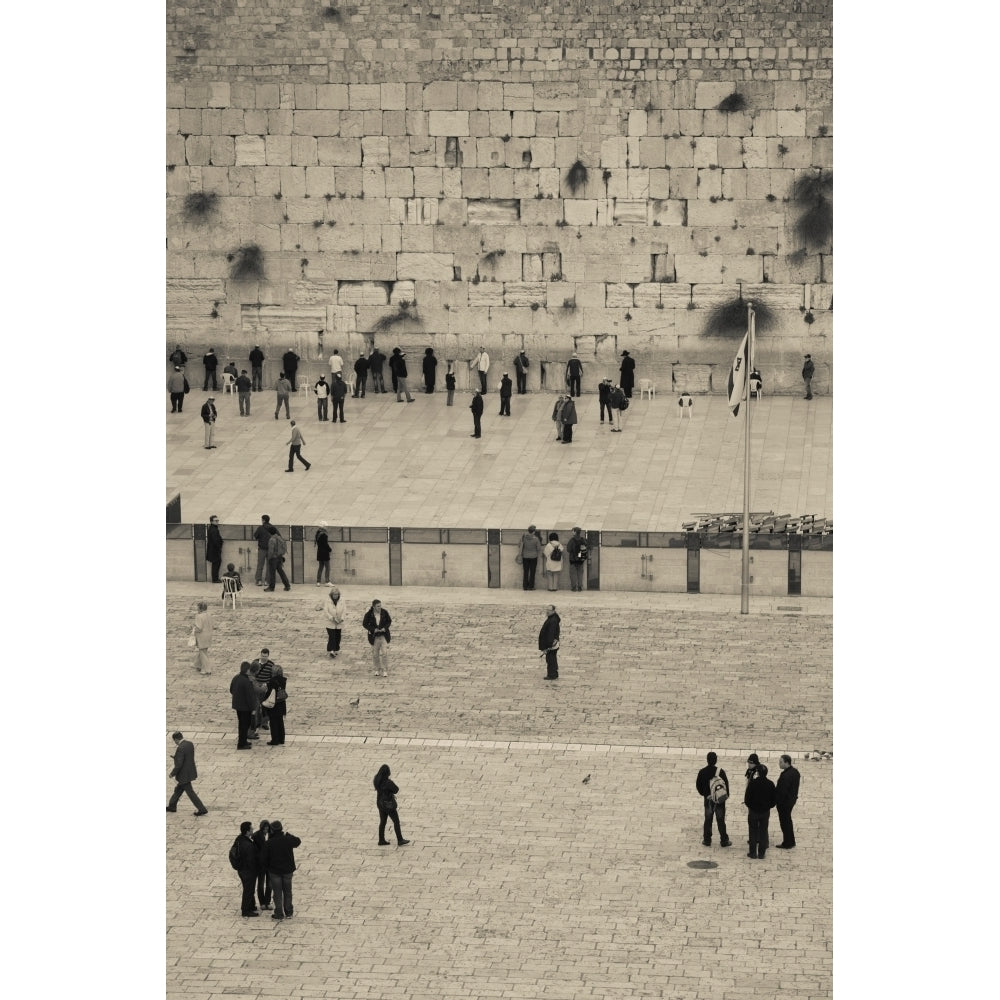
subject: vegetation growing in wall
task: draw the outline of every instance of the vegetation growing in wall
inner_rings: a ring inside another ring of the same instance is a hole
[[[415,308],[411,309],[412,303],[405,301],[400,301],[398,311],[382,317],[372,326],[372,334],[383,334],[400,324],[410,321],[420,323],[420,318]]]
[[[261,280],[265,274],[262,249],[256,244],[247,244],[240,247],[235,251],[227,255],[227,259],[230,263],[230,277],[235,281]]]
[[[744,95],[736,91],[734,91],[721,101],[716,110],[722,112],[740,112],[746,110],[748,103]]]
[[[183,210],[184,216],[190,221],[204,221],[217,208],[218,196],[215,192],[198,191],[190,193],[184,198]]]
[[[568,170],[566,176],[566,182],[571,192],[575,195],[578,190],[586,185],[588,180],[589,175],[587,167],[578,159],[571,166]]]
[[[800,177],[793,189],[793,199],[802,212],[796,223],[796,232],[806,246],[821,246],[829,243],[832,236],[833,222],[832,194],[833,180],[832,171],[819,170],[815,173]]]
[[[505,250],[501,249],[497,250],[491,251],[484,255],[482,262],[485,266],[494,267],[499,259],[505,255]]]
[[[747,331],[747,302],[740,294],[737,298],[714,307],[708,315],[704,331],[704,335],[722,337],[741,336]],[[777,321],[774,312],[764,303],[754,301],[755,323],[756,333],[764,333],[774,328]]]
[[[341,18],[340,10],[333,6],[326,6],[323,11],[323,16],[324,20],[336,22],[340,22]]]

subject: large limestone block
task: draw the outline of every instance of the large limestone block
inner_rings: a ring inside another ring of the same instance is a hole
[[[514,111],[511,116],[511,128],[510,133],[513,136],[524,137],[531,137],[535,135],[535,113],[532,111]]]
[[[425,110],[430,111],[434,110],[453,111],[458,108],[458,81],[439,80],[427,84],[423,87],[421,107]]]
[[[193,166],[202,166],[211,164],[211,137],[200,135],[189,135],[185,142],[185,158],[188,165]]]
[[[243,113],[243,130],[250,134],[264,134],[270,131],[270,125],[273,116],[279,113],[269,113],[265,111],[248,110]],[[290,127],[285,129],[275,128],[275,134],[290,134]],[[289,119],[289,127],[291,123]]]
[[[477,283],[467,283],[467,300],[470,307],[482,308],[493,307],[502,307],[504,303],[504,284],[499,282],[485,282],[481,281]]]
[[[379,105],[384,111],[395,110],[402,111],[406,109],[406,84],[401,82],[384,82],[379,85],[380,89]],[[320,97],[317,92],[317,100]]]
[[[802,110],[777,110],[776,115],[776,131],[779,136],[806,136],[806,112]]]
[[[396,267],[398,279],[408,278],[418,280],[449,281],[453,280],[453,254],[447,253],[416,253],[400,252],[396,258]]]
[[[297,109],[316,109],[316,85],[309,83],[293,83],[291,87],[293,98],[293,107]]]
[[[789,168],[798,169],[810,167],[812,158],[812,144],[813,140],[807,137],[787,136],[779,138],[768,138],[767,143],[768,166],[772,168]]]
[[[704,200],[689,202],[687,224],[692,227],[707,226],[725,227],[734,225],[770,226],[779,227],[785,222],[780,202],[757,202],[753,201],[712,203]]]
[[[383,306],[388,304],[388,291],[386,283],[367,281],[342,281],[339,286],[337,304],[343,306]]]
[[[628,112],[627,135],[630,137],[647,136],[647,113],[643,110],[632,110]]]
[[[614,136],[602,140],[600,148],[600,164],[602,168],[614,170],[625,168],[629,153],[628,138],[619,136]]]
[[[594,226],[597,221],[597,201],[593,199],[580,199],[568,198],[563,201],[564,218],[567,224],[573,226]]]
[[[779,81],[774,84],[773,108],[780,110],[795,109],[806,106],[808,102],[806,81]]]
[[[631,308],[634,304],[634,292],[633,285],[624,283],[610,283],[606,285],[606,296],[605,305],[609,308]]]
[[[637,308],[648,310],[659,306],[661,301],[660,296],[660,290],[661,286],[659,282],[643,282],[634,286],[633,293],[634,303]]]
[[[379,109],[381,100],[381,89],[379,84],[353,84],[349,85],[349,97],[350,109],[359,111]]]
[[[622,280],[627,283],[645,282],[651,280],[652,262],[652,255],[647,252],[636,252],[632,251],[621,255],[621,262]]]
[[[534,88],[534,108],[538,111],[572,111],[577,109],[580,103],[579,90],[579,82],[566,80],[568,81],[549,81],[537,83]]]
[[[506,306],[521,307],[529,307],[533,304],[544,306],[547,300],[547,282],[505,282],[503,286],[504,290],[504,302]]]
[[[720,170],[698,169],[697,185],[698,199],[720,199],[722,192],[722,174]]]
[[[390,161],[388,138],[383,136],[367,136],[361,139],[362,163],[366,166],[388,166]]]
[[[258,136],[240,135],[235,137],[235,144],[236,164],[240,166],[265,165],[266,161],[266,154],[264,136]]]
[[[278,109],[280,105],[279,94],[279,88],[277,84],[270,84],[264,83],[254,85],[255,97],[255,108],[260,109]]]
[[[445,227],[458,227],[467,225],[467,201],[463,198],[443,198],[438,203],[438,222]],[[435,233],[435,242],[437,237]]]
[[[309,166],[318,164],[317,139],[311,136],[292,136],[291,143],[291,164],[298,166]]]
[[[685,166],[684,168],[671,168],[669,172],[669,198],[691,201],[697,198],[697,170]]]
[[[695,142],[695,146],[692,152],[692,165],[696,168],[704,168],[718,164],[718,158],[717,137],[699,137]]]
[[[715,109],[727,97],[732,93],[741,89],[737,84],[731,81],[715,82],[698,81],[695,88],[695,100],[694,107],[701,110]]]
[[[168,134],[166,137],[166,165],[181,165],[185,164],[185,141],[182,135]]]
[[[291,164],[291,135],[266,135],[265,140],[265,158],[268,166],[287,166]]]
[[[697,310],[701,310],[702,323],[707,320],[707,312],[721,305],[727,305],[739,297],[741,286],[729,283],[724,284],[708,283],[703,283],[692,286],[691,300]]]
[[[417,254],[434,253],[434,228],[427,226],[404,226],[401,230],[401,238],[402,244],[400,253]]]
[[[728,115],[724,112],[719,112],[714,110],[704,111],[703,120],[703,125],[704,135],[708,137],[723,136],[727,134],[728,122]]]
[[[503,84],[498,81],[483,81],[478,84],[478,100],[477,105],[479,109],[486,111],[503,109]]]
[[[562,219],[561,202],[551,199],[541,199],[533,198],[521,202],[521,224],[527,227],[542,226],[553,226]]]
[[[305,168],[306,193],[310,199],[324,199],[325,194],[331,194],[335,192],[337,174],[334,167],[318,166]],[[313,217],[317,218],[322,217],[326,202],[321,200],[312,207]]]
[[[442,168],[438,167],[413,167],[414,196],[424,198],[437,198],[443,196],[443,185]]]
[[[211,145],[210,157],[212,166],[230,166],[236,163],[235,140],[233,136],[214,135],[210,137]]]
[[[747,191],[747,170],[736,168],[738,169],[728,169],[721,171],[721,183],[722,197],[728,200],[735,200],[744,201],[748,200]]]
[[[467,136],[471,135],[469,124],[469,111],[450,111],[430,110],[428,114],[428,131],[431,136]]]
[[[533,84],[515,83],[503,83],[504,94],[503,105],[504,110],[534,110],[534,88]],[[552,110],[543,108],[539,110]]]
[[[413,174],[410,168],[387,167],[384,172],[385,176],[385,196],[392,198],[409,198],[413,196]]]
[[[678,395],[687,391],[690,395],[706,394],[712,391],[712,366],[707,364],[679,364],[672,365],[672,388]]]
[[[386,195],[385,174],[382,168],[378,166],[364,166],[362,170],[362,191],[366,199],[384,199]]]
[[[635,149],[635,155],[631,157],[631,165],[649,168],[663,168],[667,165],[665,145],[665,139],[659,136],[645,136],[635,141],[630,142],[629,147],[630,153]]]

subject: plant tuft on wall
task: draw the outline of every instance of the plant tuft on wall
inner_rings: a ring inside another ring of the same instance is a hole
[[[409,321],[420,323],[420,318],[415,308],[411,311],[412,302],[404,301],[399,303],[397,312],[381,317],[372,327],[372,334],[381,334],[387,332],[397,325]]]
[[[586,185],[588,180],[589,174],[587,167],[578,159],[571,166],[568,170],[566,176],[566,182],[571,192],[575,195],[578,190]]]
[[[191,221],[203,221],[217,208],[218,195],[214,192],[199,191],[190,193],[184,198],[183,210],[185,217]]]
[[[815,173],[800,177],[793,189],[793,198],[796,204],[804,209],[796,223],[796,232],[806,245],[822,246],[828,243],[832,237],[833,221],[832,195],[833,185],[832,171],[819,170]]]
[[[342,19],[339,11],[336,7],[328,6],[323,9],[323,19],[329,21],[338,22]]]
[[[740,294],[737,298],[714,307],[707,317],[704,331],[704,335],[720,337],[742,336],[747,330],[747,303]],[[754,301],[755,327],[757,333],[763,333],[776,327],[776,315],[766,304]]]
[[[260,247],[255,244],[245,244],[237,249],[234,253],[227,255],[227,260],[231,262],[230,275],[232,279],[238,281],[259,280],[264,277],[264,269],[263,254]]]
[[[716,109],[721,112],[740,112],[746,110],[748,103],[745,96],[737,91],[734,91],[721,101]]]

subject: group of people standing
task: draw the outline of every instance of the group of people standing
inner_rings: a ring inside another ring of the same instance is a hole
[[[536,525],[531,525],[520,537],[514,562],[522,566],[522,590],[534,590],[539,556],[543,558],[543,570],[549,591],[557,591],[564,561],[569,564],[571,591],[583,591],[585,584],[585,569],[590,557],[587,540],[579,526],[575,526],[564,550],[557,532],[551,530],[544,541]],[[569,558],[564,560],[564,554]]]
[[[232,678],[230,686],[231,703],[237,717],[237,749],[251,749],[254,741],[259,739],[259,730],[270,733],[269,746],[283,746],[285,742],[285,719],[287,712],[287,681],[282,667],[270,659],[269,648],[261,649],[259,657],[251,661],[242,661],[239,673]]]

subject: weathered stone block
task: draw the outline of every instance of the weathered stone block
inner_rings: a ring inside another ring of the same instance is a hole
[[[723,136],[727,134],[728,122],[728,116],[726,113],[713,110],[703,112],[703,131],[705,136],[712,137]]]
[[[386,167],[385,172],[385,193],[387,197],[404,198],[409,198],[413,196],[413,180],[412,169],[406,168]]]
[[[199,135],[190,135],[185,142],[185,159],[188,165],[193,166],[209,165],[211,161],[211,137]]]
[[[630,154],[635,150],[635,155],[629,155],[632,167],[663,168],[667,165],[665,141],[661,136],[646,136],[635,140],[630,140],[629,145]]]
[[[212,108],[225,108],[231,105],[230,83],[214,82],[208,84],[208,93],[206,102],[206,106]]]
[[[285,135],[267,135],[265,139],[265,158],[268,165],[275,166],[286,166],[291,164],[291,136]]]
[[[319,136],[336,136],[340,134],[340,113],[336,111],[302,111],[296,110],[293,115],[292,130],[293,134]]]
[[[491,137],[476,139],[476,163],[480,166],[500,166],[506,164],[506,155],[505,146],[500,138]]]
[[[470,135],[468,111],[453,111],[431,110],[428,114],[428,133],[433,136],[466,136]]]
[[[360,166],[362,159],[361,139],[353,138],[343,138],[321,137],[316,140],[318,164],[325,166]]]
[[[503,109],[508,110],[534,110],[534,88],[533,84],[513,83],[503,83]]]
[[[786,80],[775,82],[774,88],[773,107],[779,110],[794,109],[806,106],[808,102],[806,81],[794,81]]]
[[[806,136],[806,114],[804,110],[797,111],[779,110],[776,114],[776,130],[778,136]]]
[[[211,143],[211,164],[217,166],[230,166],[235,164],[235,139],[230,136],[214,135],[210,137]]]
[[[320,199],[319,203],[314,206],[312,210],[315,217],[321,217],[326,206],[326,202],[322,200],[326,194],[331,194],[335,193],[337,174],[334,168],[326,166],[316,166],[305,168],[306,184],[306,192],[311,199]]]
[[[414,253],[402,252],[396,255],[396,271],[398,279],[407,279],[442,281],[451,281],[453,277],[453,254],[447,253]]]
[[[536,111],[571,111],[579,107],[579,84],[575,81],[547,81],[537,83],[534,88],[534,106]]]
[[[362,191],[366,199],[382,199],[386,197],[385,175],[381,167],[375,166],[363,166],[362,171]]]
[[[294,112],[289,110],[278,110],[270,110],[266,112],[267,120],[265,131],[269,134],[293,134]]]
[[[244,166],[264,165],[266,161],[265,141],[263,136],[249,136],[243,135],[235,137],[235,148],[236,164]]]
[[[692,140],[686,136],[678,138],[666,138],[665,143],[665,164],[672,169],[676,168],[691,167],[694,161],[694,149],[691,144]]]
[[[647,136],[647,113],[643,110],[631,110],[628,114],[627,135],[631,137]]]
[[[279,108],[279,89],[277,84],[268,84],[256,84],[254,88],[255,92],[255,107],[258,109],[275,109]]]
[[[533,303],[543,307],[546,303],[547,291],[547,282],[506,282],[503,284],[505,305],[516,307],[530,307]]]
[[[291,136],[291,161],[292,165],[307,166],[318,164],[317,140],[311,136]]]
[[[768,166],[772,168],[806,168],[811,166],[813,140],[805,137],[796,137],[789,136],[780,138],[768,138],[767,145]]]
[[[480,199],[487,198],[489,194],[489,171],[481,167],[473,168],[462,167],[462,190],[465,197],[471,199]]]
[[[437,198],[443,196],[442,175],[442,169],[438,167],[414,167],[413,171],[414,185],[414,195],[418,197]]]
[[[491,199],[511,199],[515,198],[513,178],[514,171],[504,167],[490,167],[489,172],[490,195]]]
[[[380,100],[379,105],[383,111],[393,110],[402,111],[406,109],[406,84],[399,82],[384,82],[380,85]]]
[[[390,158],[388,138],[379,135],[365,137],[361,139],[362,162],[363,166],[388,166]]]
[[[564,218],[567,224],[573,226],[591,226],[597,224],[597,201],[593,199],[574,199],[570,198],[563,201]]]
[[[405,112],[401,110],[391,110],[383,112],[382,117],[382,130],[384,136],[391,137],[405,136],[406,132],[405,116]],[[406,165],[404,164],[397,164],[394,160],[392,165]]]
[[[265,111],[248,110],[243,113],[243,131],[249,134],[264,134],[269,132],[269,113]],[[286,132],[290,132],[289,128]]]
[[[340,122],[340,137],[360,138],[366,134],[364,126],[364,116],[365,112],[353,110],[337,112]],[[332,114],[335,112],[327,112],[327,114]]]
[[[535,199],[538,192],[539,171],[535,170],[513,170],[513,197],[520,199]]]
[[[721,171],[717,170],[699,169],[697,183],[698,199],[720,199],[722,191],[722,182]]]
[[[481,308],[492,307],[501,307],[504,303],[504,284],[500,282],[481,282],[467,284],[467,296],[469,306]]]
[[[484,111],[497,110],[503,109],[503,84],[498,81],[483,81],[478,84],[478,108]]]
[[[381,95],[381,84],[355,84],[348,84],[349,92],[349,106],[351,110],[358,111],[380,109]]]
[[[733,81],[713,82],[698,81],[695,87],[694,108],[704,110],[713,109],[734,91],[740,89]]]
[[[339,283],[337,304],[341,306],[382,306],[388,304],[388,289],[386,284],[381,282],[343,280]],[[363,265],[370,270],[370,262],[364,260]]]
[[[634,293],[632,284],[620,283],[607,283],[606,288],[605,305],[609,308],[631,308],[634,304]]]
[[[426,84],[423,88],[420,107],[428,111],[435,110],[452,111],[458,109],[458,86],[457,81],[439,80]]]
[[[535,113],[532,111],[514,111],[511,116],[511,130],[510,134],[513,136],[528,137],[534,136],[536,128],[535,123]]]

